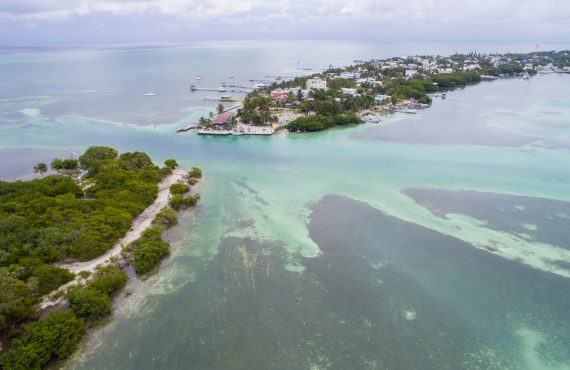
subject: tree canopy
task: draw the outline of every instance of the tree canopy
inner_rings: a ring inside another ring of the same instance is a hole
[[[37,173],[43,174],[48,171],[48,167],[45,163],[41,162],[40,162],[33,166],[33,169],[36,174]]]
[[[176,160],[174,159],[167,159],[164,163],[166,167],[168,167],[172,169],[174,169],[178,167],[178,164]]]
[[[70,355],[77,347],[80,339],[85,333],[85,324],[83,320],[76,317],[70,311],[53,311],[43,318],[25,326],[23,335],[19,338],[13,341],[13,345],[11,349],[1,356],[1,363],[4,370],[19,370],[23,369],[36,370],[44,368],[52,359],[61,359]]]
[[[140,152],[129,152],[119,155],[119,164],[120,168],[127,170],[142,170],[151,169],[155,167],[155,166],[150,158],[146,153]]]
[[[153,269],[169,252],[169,243],[161,239],[161,230],[153,228],[149,228],[143,232],[140,238],[132,242],[130,247],[134,249],[133,256],[133,262],[136,273],[141,274],[146,273]]]
[[[86,150],[84,154],[79,157],[79,161],[82,169],[87,170],[91,176],[95,175],[98,172],[99,168],[103,166],[109,162],[117,159],[118,153],[116,149],[108,147],[102,146],[92,146]]]
[[[156,167],[144,152],[123,153],[119,158],[117,150],[107,147],[91,147],[80,158],[81,166],[89,171],[96,167],[91,176],[92,185],[84,191],[72,178],[62,175],[52,175],[30,181],[0,182],[0,325],[28,317],[33,313],[35,305],[41,297],[73,279],[73,273],[46,264],[67,258],[89,260],[103,253],[115,244],[131,227],[132,220],[154,201],[158,193],[158,183],[163,176],[163,170]]]

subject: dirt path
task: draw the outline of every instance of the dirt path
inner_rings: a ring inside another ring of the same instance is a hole
[[[100,256],[89,261],[83,262],[64,263],[56,264],[59,267],[65,268],[76,274],[82,271],[94,272],[97,266],[109,264],[113,258],[120,255],[122,247],[139,238],[144,230],[150,227],[152,221],[158,212],[168,205],[168,201],[170,193],[169,187],[175,183],[185,179],[187,172],[183,170],[175,170],[172,174],[162,181],[159,185],[159,191],[155,202],[148,207],[136,218],[133,221],[131,229],[126,233],[124,237],[117,241],[113,247]],[[56,292],[45,296],[39,307],[42,310],[58,304],[60,300],[53,301],[49,298]],[[58,288],[55,292],[64,290],[78,281],[79,277],[76,277],[76,279]]]
[[[133,221],[131,229],[126,233],[124,237],[117,241],[113,247],[99,257],[86,262],[62,263],[56,266],[65,268],[76,274],[82,271],[86,271],[93,272],[99,265],[109,263],[113,257],[118,256],[121,252],[122,247],[139,238],[144,230],[150,226],[152,221],[158,212],[167,206],[170,193],[169,188],[171,185],[183,179],[186,174],[184,170],[176,170],[159,184],[159,191],[155,202],[148,207],[136,218]]]

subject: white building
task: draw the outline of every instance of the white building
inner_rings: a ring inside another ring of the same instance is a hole
[[[342,94],[346,95],[350,95],[355,96],[357,93],[357,89],[353,88],[342,88],[341,91]]]
[[[327,88],[326,80],[324,80],[320,78],[312,78],[307,80],[306,85],[307,89],[321,89],[326,90]]]
[[[469,71],[477,70],[480,69],[480,65],[478,64],[469,64],[464,66],[464,70]]]
[[[453,71],[453,69],[451,68],[439,68],[438,67],[437,72],[441,74],[446,73],[452,73]]]
[[[375,97],[375,101],[378,103],[382,103],[383,101],[391,99],[390,98],[390,96],[386,95],[376,95]]]
[[[355,79],[357,74],[355,73],[344,71],[340,73],[340,77],[342,78],[349,79]]]
[[[356,83],[360,85],[360,84],[367,83],[374,84],[378,84],[378,82],[382,83],[380,82],[382,81],[377,81],[372,77],[368,77],[366,78],[360,78],[356,80]]]
[[[408,79],[412,77],[416,74],[419,73],[415,70],[411,69],[407,69],[405,72],[405,78]]]

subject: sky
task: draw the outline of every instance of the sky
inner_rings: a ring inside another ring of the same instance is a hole
[[[570,0],[304,0],[0,0],[0,46],[37,46],[103,44],[175,44],[196,41],[219,40],[328,39],[357,40],[458,41],[528,42],[535,43],[564,43],[570,41]]]

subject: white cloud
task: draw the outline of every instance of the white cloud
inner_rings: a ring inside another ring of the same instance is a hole
[[[372,38],[377,37],[431,37],[452,38],[467,34],[472,39],[480,35],[484,39],[499,37],[553,38],[562,39],[570,36],[570,0],[410,0],[404,1],[388,0],[155,0],[0,0],[0,23],[53,25],[69,23],[81,24],[81,19],[93,19],[120,28],[121,23],[133,24],[133,19],[137,19],[146,27],[151,25],[156,33],[159,26],[166,32],[170,33],[201,29],[243,37],[256,37],[267,32],[269,37],[285,37],[289,34],[306,35],[310,37],[360,36]]]
[[[278,0],[274,1],[258,0],[0,0],[0,13],[2,17],[14,20],[60,20],[95,13],[126,14],[139,13],[158,13],[183,18],[191,17],[206,20],[218,17],[229,17],[243,13],[251,12],[261,17],[273,16],[277,15],[302,18],[321,16],[340,18],[347,17],[405,22],[410,21],[455,22],[459,20],[475,21],[480,20],[485,21],[489,20],[544,21],[551,19],[570,19],[570,2],[563,0],[477,0],[460,1],[454,0],[411,0],[405,1],[383,0]]]

